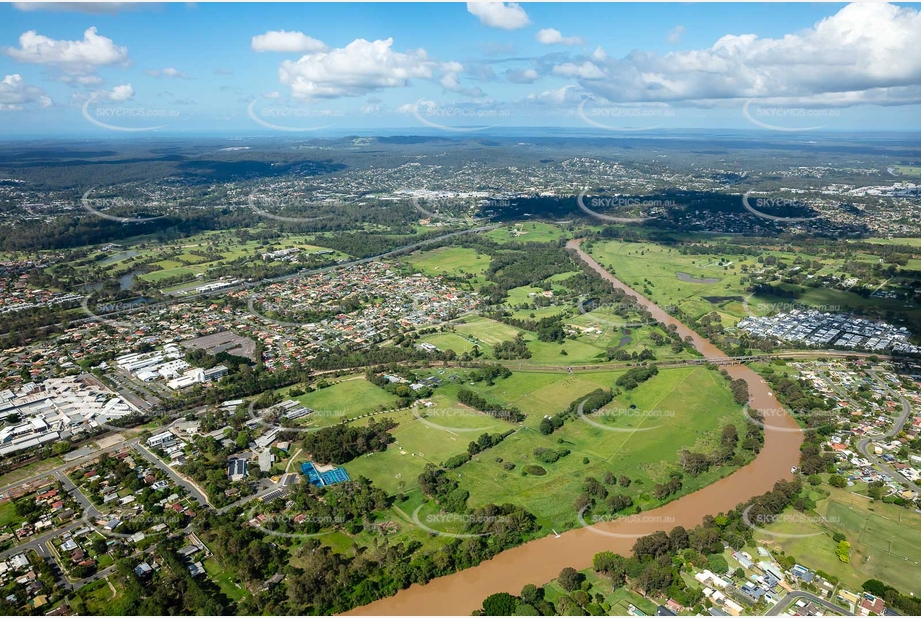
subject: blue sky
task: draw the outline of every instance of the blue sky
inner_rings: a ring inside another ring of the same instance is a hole
[[[106,136],[125,128],[124,134],[217,132],[229,135],[280,134],[311,136],[347,131],[398,129],[402,132],[442,130],[460,135],[489,127],[568,127],[612,134],[636,130],[692,128],[798,132],[804,130],[918,130],[921,117],[921,17],[915,4],[579,4],[531,3],[280,4],[30,5],[0,5],[0,131],[13,136]]]

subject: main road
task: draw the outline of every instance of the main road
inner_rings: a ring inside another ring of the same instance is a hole
[[[468,615],[479,607],[486,596],[499,592],[518,594],[527,583],[542,584],[551,580],[565,567],[590,568],[594,554],[606,550],[628,555],[637,537],[679,525],[690,529],[701,523],[705,516],[728,511],[751,498],[770,491],[778,480],[792,478],[791,467],[798,465],[802,436],[795,421],[788,415],[776,412],[765,415],[765,442],[761,451],[753,462],[709,486],[656,509],[644,513],[642,518],[597,524],[592,528],[578,528],[556,536],[550,535],[508,550],[477,566],[433,580],[425,585],[416,584],[389,597],[351,611],[350,615]],[[566,246],[603,278],[632,296],[659,321],[676,327],[682,339],[687,337],[704,357],[728,362],[729,358],[710,342],[611,275],[581,249],[579,240],[572,240]],[[726,370],[734,379],[744,379],[748,384],[751,408],[778,411],[783,409],[762,378],[746,365],[727,365]]]

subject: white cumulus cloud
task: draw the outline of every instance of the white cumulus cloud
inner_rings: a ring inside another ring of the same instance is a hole
[[[100,66],[126,64],[128,60],[128,51],[126,47],[116,45],[113,40],[98,34],[96,27],[90,27],[85,31],[83,40],[56,40],[29,30],[19,37],[19,48],[9,47],[2,49],[6,55],[20,62],[33,64],[50,65],[66,73],[90,75]]]
[[[530,23],[530,19],[522,7],[516,2],[505,3],[501,2],[467,2],[467,8],[468,12],[478,17],[483,24],[490,27],[511,30],[522,28]]]
[[[27,85],[19,74],[6,75],[0,83],[0,111],[18,111],[30,107],[50,107],[53,103],[41,88]]]
[[[292,95],[299,98],[324,97],[361,96],[380,89],[408,86],[413,78],[432,78],[436,63],[428,58],[424,49],[412,50],[405,53],[392,51],[393,38],[384,40],[368,41],[364,39],[357,39],[345,47],[306,55],[296,61],[284,61],[279,68],[279,79],[281,83],[290,87]]]
[[[580,64],[572,63],[564,63],[553,67],[553,73],[557,75],[569,77],[576,77],[587,80],[594,79],[601,79],[605,77],[604,72],[596,65],[588,61],[586,61]]]
[[[135,92],[131,84],[117,85],[110,92],[103,91],[97,94],[102,96],[111,101],[124,101],[134,99]]]
[[[260,35],[253,36],[251,42],[251,48],[257,52],[315,53],[328,50],[326,44],[299,31],[290,31],[281,30],[277,31],[269,31]]]
[[[582,39],[578,37],[564,37],[560,31],[552,28],[546,28],[537,32],[535,36],[536,40],[542,44],[548,45],[552,45],[556,44],[569,46],[582,45],[583,43]]]
[[[853,3],[804,30],[778,38],[761,38],[753,34],[724,35],[709,48],[663,54],[635,51],[621,59],[563,62],[553,68],[555,74],[575,77],[588,92],[614,102],[689,102],[709,105],[733,99],[770,98],[819,105],[841,104],[921,102],[917,95],[921,77],[921,46],[917,43],[921,29],[921,14],[917,9],[879,3]]]

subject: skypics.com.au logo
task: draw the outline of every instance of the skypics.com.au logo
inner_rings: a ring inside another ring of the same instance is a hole
[[[487,122],[510,117],[511,113],[506,109],[483,108],[474,106],[441,105],[433,101],[421,99],[408,107],[414,118],[423,125],[443,131],[452,132],[476,132],[493,128],[495,124],[454,125],[450,123],[459,121],[466,122]]]
[[[754,304],[750,302],[754,293],[743,297],[743,307],[748,316],[755,318],[785,313],[808,311],[818,311],[824,313],[839,313],[843,311],[844,307],[840,305],[823,304],[817,305],[808,305],[796,302],[788,302],[790,301],[768,303],[760,302]]]
[[[81,303],[81,308],[84,313],[95,321],[120,329],[136,329],[140,326],[134,321],[123,319],[114,319],[108,316],[127,314],[140,310],[154,301],[144,298],[138,298],[128,301],[105,302],[93,305],[93,309],[90,309],[91,295],[85,295]]]
[[[587,521],[585,514],[591,505],[587,505],[577,512],[577,522],[584,528],[596,534],[613,538],[628,539],[637,539],[648,535],[657,530],[669,529],[675,526],[676,518],[669,516],[658,515],[651,513],[647,514],[639,513],[629,514],[591,515]],[[632,528],[642,528],[644,531],[627,532]],[[623,532],[617,532],[619,528]]]
[[[743,408],[743,415],[748,422],[759,426],[766,430],[785,433],[798,433],[815,431],[822,427],[830,424],[834,425],[838,420],[838,412],[834,410],[808,409],[792,408],[793,409],[778,408],[753,410],[746,404]],[[785,417],[793,418],[805,424],[805,428],[797,426],[784,426]],[[771,419],[780,419],[779,423],[774,423]]]
[[[318,125],[314,124],[318,121],[333,119],[340,121],[345,115],[342,110],[322,109],[306,106],[269,105],[260,107],[257,112],[256,105],[262,97],[256,97],[246,108],[248,117],[261,126],[275,131],[294,132],[310,132],[322,130],[334,126],[335,122]]]
[[[778,538],[807,538],[825,534],[825,527],[832,524],[841,525],[841,519],[833,516],[827,517],[820,515],[813,515],[796,511],[773,514],[761,512],[752,513],[756,505],[750,505],[742,512],[742,520],[745,525],[761,533]],[[765,526],[773,526],[782,529],[786,528],[801,529],[815,526],[823,529],[810,533],[789,533],[766,529]]]
[[[648,124],[657,120],[674,118],[677,114],[674,108],[659,106],[643,106],[601,105],[599,100],[592,96],[588,96],[579,103],[577,110],[578,116],[588,125],[610,131],[623,132],[633,132],[650,131],[660,128],[662,124]],[[643,126],[622,126],[631,123],[635,123]]]
[[[349,417],[349,409],[337,410],[311,410],[301,407],[290,409],[276,405],[265,409],[261,415],[256,413],[255,409],[256,399],[248,403],[248,415],[252,421],[269,429],[275,429],[281,432],[312,433],[336,424]],[[294,425],[294,421],[305,419],[311,421],[319,419],[333,419],[334,422],[313,426],[306,427]],[[371,414],[366,414],[355,418],[362,418]],[[287,420],[288,424],[284,424]]]
[[[658,323],[657,319],[653,317],[648,308],[631,296],[624,300],[612,303],[594,303],[590,300],[580,299],[577,307],[579,314],[588,316],[592,321],[604,324],[614,328],[623,329],[638,328],[643,326]],[[658,308],[669,314],[677,309],[674,305],[666,305]],[[618,320],[609,316],[617,316],[622,318]]]
[[[579,405],[577,413],[581,420],[599,429],[612,432],[629,433],[652,431],[662,426],[658,424],[648,427],[638,426],[648,419],[667,418],[674,418],[677,414],[672,410],[641,410],[637,408],[604,407],[593,412],[586,413],[584,408],[589,399],[585,399]],[[614,426],[600,420],[607,420],[611,423],[624,422],[630,423],[637,422],[637,426],[620,427]]]
[[[113,210],[119,212],[129,211],[135,213],[142,212],[149,209],[151,205],[141,200],[137,200],[120,197],[91,198],[90,194],[96,190],[94,186],[85,192],[81,199],[81,206],[89,213],[100,218],[121,223],[142,223],[164,218],[167,215],[136,217],[138,216],[123,216],[111,214],[102,210]]]
[[[418,401],[413,403],[412,412],[415,419],[426,426],[451,433],[481,433],[489,431],[490,426],[461,427],[445,426],[434,421],[441,420],[446,423],[445,419],[469,419],[474,418],[478,419],[484,417],[483,413],[478,412],[468,408],[446,407],[442,408],[438,407],[427,407],[420,413],[418,407]]]
[[[777,197],[765,197],[751,198],[755,190],[750,190],[742,195],[742,203],[744,208],[752,214],[760,218],[771,221],[791,223],[804,222],[819,219],[821,215],[817,214],[807,217],[793,217],[772,215],[763,211],[766,209],[779,209],[812,210],[809,206],[802,201],[783,196]]]
[[[446,512],[430,514],[420,519],[420,511],[426,505],[422,504],[413,511],[412,520],[418,527],[432,535],[458,539],[485,537],[496,533],[492,531],[477,533],[461,533],[438,529],[446,526],[463,524],[464,528],[475,527],[484,527],[488,528],[502,525],[512,522],[509,517],[502,515],[495,516],[476,513],[463,514]]]
[[[813,108],[786,106],[764,106],[756,104],[753,97],[744,102],[742,109],[742,115],[752,124],[761,128],[781,132],[805,132],[818,130],[826,127],[829,119],[838,119],[841,115],[841,110],[832,108]],[[820,125],[813,124],[818,121],[827,121]],[[754,103],[756,109],[752,109]]]
[[[99,94],[93,94],[82,106],[82,115],[91,124],[110,131],[134,133],[141,132],[148,132],[166,128],[170,123],[158,124],[152,126],[148,124],[152,121],[174,120],[180,115],[177,110],[107,105],[103,106],[92,105],[98,101],[103,100]],[[146,126],[131,126],[136,123],[142,123]]]
[[[509,206],[510,202],[504,198],[494,198],[485,193],[458,193],[443,191],[433,191],[422,189],[413,189],[396,192],[399,195],[408,195],[414,209],[429,219],[454,224],[464,224],[473,222],[472,217],[479,212],[492,208]]]
[[[255,192],[248,196],[247,204],[250,209],[257,214],[264,217],[287,223],[310,223],[325,219],[332,218],[331,214],[308,216],[288,214],[283,213],[301,212],[305,209],[318,206],[297,198],[259,194]]]
[[[609,223],[641,223],[655,219],[655,216],[633,217],[624,217],[608,215],[594,210],[596,208],[626,207],[632,209],[639,209],[646,210],[656,208],[664,208],[673,207],[678,204],[672,200],[664,200],[648,199],[640,197],[623,197],[619,196],[590,198],[586,204],[587,189],[585,189],[577,196],[577,206],[585,213],[601,221]]]
[[[268,514],[256,514],[254,507],[247,515],[248,524],[266,534],[291,539],[307,539],[320,537],[330,534],[347,523],[346,519],[341,516],[309,514],[302,514],[292,515],[288,513]],[[300,532],[294,531],[303,528],[316,529],[316,532]]]

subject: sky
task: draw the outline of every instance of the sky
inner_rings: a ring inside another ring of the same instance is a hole
[[[829,131],[918,131],[921,125],[921,5],[875,3],[648,3],[486,3],[257,4],[253,3],[53,3],[0,4],[0,133],[12,137],[100,137],[187,134],[318,136],[367,132],[474,134],[530,127],[548,127],[612,135],[685,129],[747,130],[777,135]]]

